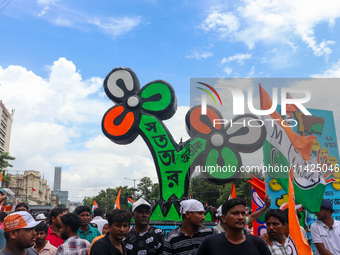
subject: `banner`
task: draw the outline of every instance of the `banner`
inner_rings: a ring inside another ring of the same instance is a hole
[[[263,147],[264,171],[277,181],[286,192],[288,191],[288,171],[293,167],[294,179],[294,187],[296,198],[296,202],[302,204],[305,209],[313,213],[319,211],[324,192],[326,187],[324,178],[319,172],[315,171],[315,167],[319,164],[316,157],[311,156],[311,152],[313,143],[316,138],[314,135],[308,136],[301,136],[294,132],[292,128],[282,124],[284,120],[276,111],[268,116],[261,117],[266,120],[270,119],[273,121],[264,121],[267,131],[267,140]],[[270,108],[272,104],[270,97],[264,89],[260,86],[261,109],[266,110]],[[313,197],[313,199],[304,199],[307,197]]]

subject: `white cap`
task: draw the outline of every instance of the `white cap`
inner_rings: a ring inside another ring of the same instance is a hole
[[[147,201],[142,198],[141,198],[138,200],[134,203],[133,202],[132,211],[133,213],[137,208],[138,207],[143,205],[145,206],[149,206],[147,207],[151,208],[151,206]]]
[[[31,214],[25,211],[19,211],[8,215],[4,220],[4,231],[8,231],[13,230],[25,228],[32,228],[39,224],[40,223],[39,221],[35,221]]]
[[[197,200],[193,199],[188,199],[190,200],[184,200],[181,202],[180,203],[181,209],[180,207],[180,212],[181,214],[185,214],[187,212],[194,212],[205,211],[202,203]]]
[[[221,217],[222,215],[222,204],[217,210],[216,217]]]
[[[42,212],[40,215],[39,213],[36,217],[36,220],[45,220],[47,218]]]

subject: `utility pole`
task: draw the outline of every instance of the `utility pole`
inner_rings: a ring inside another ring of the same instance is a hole
[[[124,179],[129,180],[134,182],[134,188],[132,189],[133,191],[133,197],[134,201],[136,201],[136,197],[135,192],[139,190],[137,189],[136,188],[136,184],[135,186],[137,180],[138,181],[142,179],[131,179],[124,177]]]

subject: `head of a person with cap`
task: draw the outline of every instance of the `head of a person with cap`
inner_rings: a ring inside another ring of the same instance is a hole
[[[142,198],[141,198],[134,203],[133,202],[132,211],[132,217],[135,221],[135,230],[137,227],[137,231],[140,227],[141,228],[143,229],[148,227],[149,225],[150,218],[151,214],[151,206],[147,201]]]
[[[47,217],[42,213],[40,215],[39,213],[36,217],[36,221],[45,221]]]
[[[246,221],[246,201],[240,198],[235,198],[229,200],[222,205],[222,213],[221,220],[224,224],[226,228],[238,231],[244,229]]]
[[[25,249],[33,246],[36,240],[36,233],[35,228],[40,222],[35,221],[32,215],[25,211],[19,211],[8,215],[4,220],[4,231],[5,231],[4,235],[6,239],[6,245],[3,249],[3,251],[13,254],[25,254]]]
[[[204,207],[202,203],[194,199],[187,199],[189,200],[184,200],[180,202],[180,212],[182,216],[183,221],[183,225],[189,225],[195,228],[202,226],[205,219],[205,212]]]
[[[333,207],[333,202],[327,199],[323,199],[321,203],[320,211],[315,214],[317,216],[318,220],[324,221],[325,220],[332,218],[332,213],[334,212]]]

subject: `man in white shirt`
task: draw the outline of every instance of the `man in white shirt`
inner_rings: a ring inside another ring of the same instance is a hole
[[[108,224],[108,221],[105,219],[103,219],[102,214],[103,214],[101,209],[100,208],[96,208],[94,211],[94,216],[95,216],[91,222],[92,223],[93,223],[97,224],[99,232],[102,234],[102,230],[105,224]]]
[[[318,220],[311,225],[312,240],[316,247],[315,255],[326,254],[324,255],[340,254],[340,221],[334,220],[332,216],[333,211],[333,203],[329,200],[323,199],[321,205],[320,211],[316,213]]]

